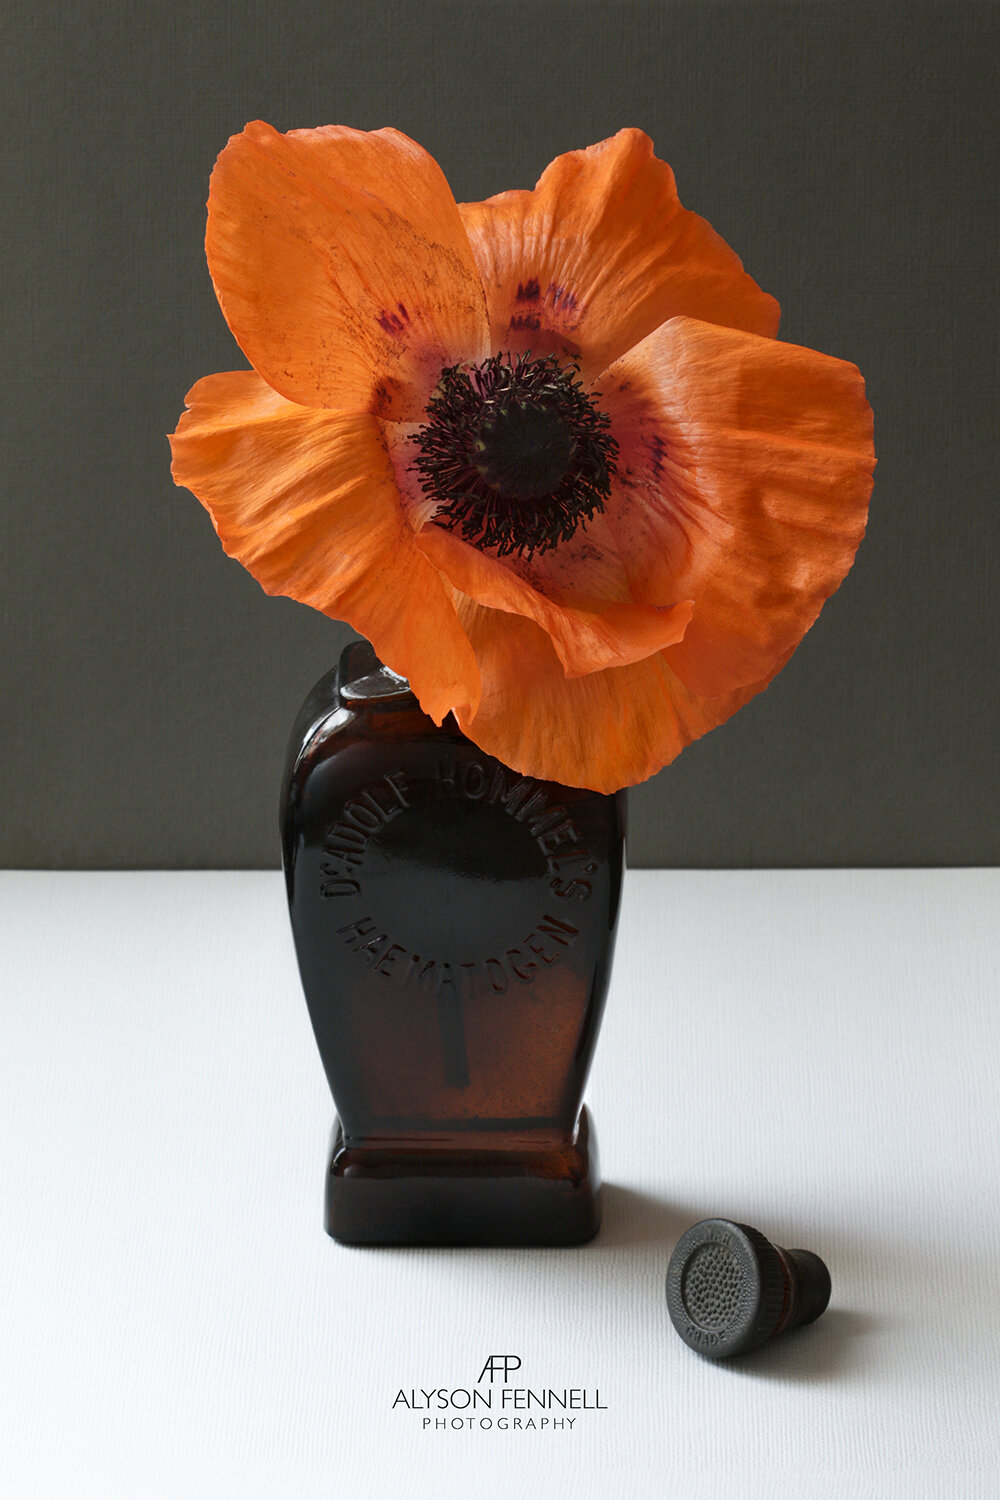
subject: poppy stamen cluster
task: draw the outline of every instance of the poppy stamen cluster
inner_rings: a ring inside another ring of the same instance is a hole
[[[618,460],[618,444],[610,433],[610,418],[598,409],[579,383],[577,367],[561,365],[555,355],[535,359],[500,353],[476,365],[446,367],[427,406],[428,421],[415,436],[419,453],[413,465],[426,495],[438,505],[431,519],[482,548],[493,548],[499,557],[549,551],[605,508]]]

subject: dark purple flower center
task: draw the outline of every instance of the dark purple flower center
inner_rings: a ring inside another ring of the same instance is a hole
[[[554,547],[605,508],[619,448],[609,431],[610,420],[583,390],[575,366],[561,366],[554,355],[538,359],[498,354],[477,365],[445,368],[427,408],[427,421],[415,437],[419,451],[414,463],[425,494],[438,505],[432,517],[436,524],[461,531],[464,538],[482,548],[495,548],[498,557],[516,553],[523,556]]]

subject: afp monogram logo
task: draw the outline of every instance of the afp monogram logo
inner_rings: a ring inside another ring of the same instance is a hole
[[[431,1431],[527,1431],[573,1432],[579,1417],[567,1414],[608,1410],[599,1390],[582,1387],[553,1388],[515,1385],[511,1383],[523,1366],[519,1355],[504,1353],[487,1356],[473,1387],[443,1387],[399,1389],[391,1408],[421,1414],[421,1428]]]
[[[506,1383],[510,1373],[520,1368],[522,1362],[518,1356],[508,1355],[490,1355],[478,1377],[477,1384],[481,1383],[488,1376],[491,1383],[497,1371],[502,1371],[502,1379]]]

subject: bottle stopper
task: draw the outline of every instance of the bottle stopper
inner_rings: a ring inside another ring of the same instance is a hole
[[[672,1321],[680,1337],[694,1350],[716,1360],[749,1351],[781,1333],[816,1320],[827,1307],[831,1292],[830,1274],[824,1262],[812,1252],[799,1249],[787,1250],[770,1243],[756,1228],[715,1217],[695,1224],[682,1235],[671,1256],[666,1279],[667,1304]]]

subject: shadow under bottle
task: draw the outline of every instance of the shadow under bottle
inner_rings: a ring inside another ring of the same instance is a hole
[[[355,1244],[557,1245],[584,1242],[599,1228],[599,1171],[589,1117],[580,1107],[610,977],[624,861],[625,793],[609,796],[521,776],[479,751],[449,719],[439,728],[422,712],[406,682],[382,666],[366,642],[357,642],[313,689],[292,731],[282,810],[283,853],[292,929],[313,1028],[337,1109],[327,1180],[326,1228],[338,1241]]]

